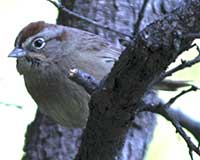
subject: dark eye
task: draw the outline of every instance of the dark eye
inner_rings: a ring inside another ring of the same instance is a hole
[[[45,45],[46,44],[44,39],[42,38],[36,38],[34,41],[33,39],[32,46],[37,49],[42,49]]]

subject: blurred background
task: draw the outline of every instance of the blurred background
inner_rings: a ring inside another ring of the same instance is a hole
[[[23,154],[22,150],[24,142],[24,136],[27,126],[34,118],[36,109],[36,105],[27,92],[23,81],[23,77],[18,74],[16,70],[16,59],[8,58],[7,56],[14,46],[14,41],[19,31],[26,25],[31,22],[40,20],[44,20],[48,22],[55,23],[57,15],[57,11],[55,7],[51,4],[45,0],[0,0],[0,17],[1,21],[0,34],[0,43],[1,41],[0,50],[0,125],[1,129],[0,134],[0,160],[20,160]],[[14,105],[18,105],[22,107],[21,109]]]
[[[24,137],[27,126],[34,118],[36,109],[36,105],[27,92],[22,77],[17,73],[15,65],[17,60],[6,57],[13,48],[15,39],[19,31],[26,25],[31,22],[41,20],[52,23],[55,23],[57,15],[57,9],[45,0],[0,0],[0,17],[1,21],[0,36],[0,79],[0,125],[1,129],[0,134],[0,159],[5,160],[20,160],[23,154]],[[176,134],[174,129],[171,124],[161,117],[158,117],[158,122],[153,141],[150,145],[150,149],[146,158],[148,160],[170,160],[174,159],[174,154],[176,154],[176,160],[186,160],[190,159],[187,146],[180,136]],[[194,93],[189,93],[178,100],[173,106],[184,111],[186,113],[195,119],[200,121],[200,109],[198,105],[199,92]],[[172,79],[177,79],[188,80],[197,85],[200,74],[200,65],[196,65],[193,67],[185,70],[173,75]],[[190,59],[198,53],[194,50],[190,50],[190,54],[186,53],[177,61],[180,62],[180,59]],[[166,100],[178,93],[159,92],[161,97]],[[171,66],[178,65],[176,63]],[[195,157],[195,159],[200,159],[200,158]],[[196,42],[200,45],[199,41]]]

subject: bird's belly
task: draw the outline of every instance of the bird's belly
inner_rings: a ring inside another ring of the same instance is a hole
[[[26,87],[28,91],[37,104],[41,112],[47,115],[60,124],[66,127],[71,128],[81,128],[85,127],[89,113],[88,104],[89,98],[90,98],[86,91],[80,86],[78,85],[74,82],[65,77],[60,77],[55,76],[42,78],[40,77],[32,77],[24,75],[24,76]]]

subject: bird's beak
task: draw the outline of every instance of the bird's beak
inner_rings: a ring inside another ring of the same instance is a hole
[[[24,49],[20,48],[14,48],[8,56],[9,57],[13,57],[18,58],[22,57],[26,55],[26,51]]]

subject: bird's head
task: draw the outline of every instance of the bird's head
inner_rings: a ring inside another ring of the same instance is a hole
[[[59,25],[49,24],[42,21],[37,21],[39,22],[34,22],[29,24],[21,30],[17,37],[15,41],[15,47],[12,51],[8,56],[17,58],[18,64],[18,71],[23,73],[24,68],[28,69],[31,66],[40,64],[42,62],[46,62],[51,61],[55,56],[63,54],[64,46],[65,46],[64,42],[66,42],[68,38],[67,31],[66,33],[65,27]]]

